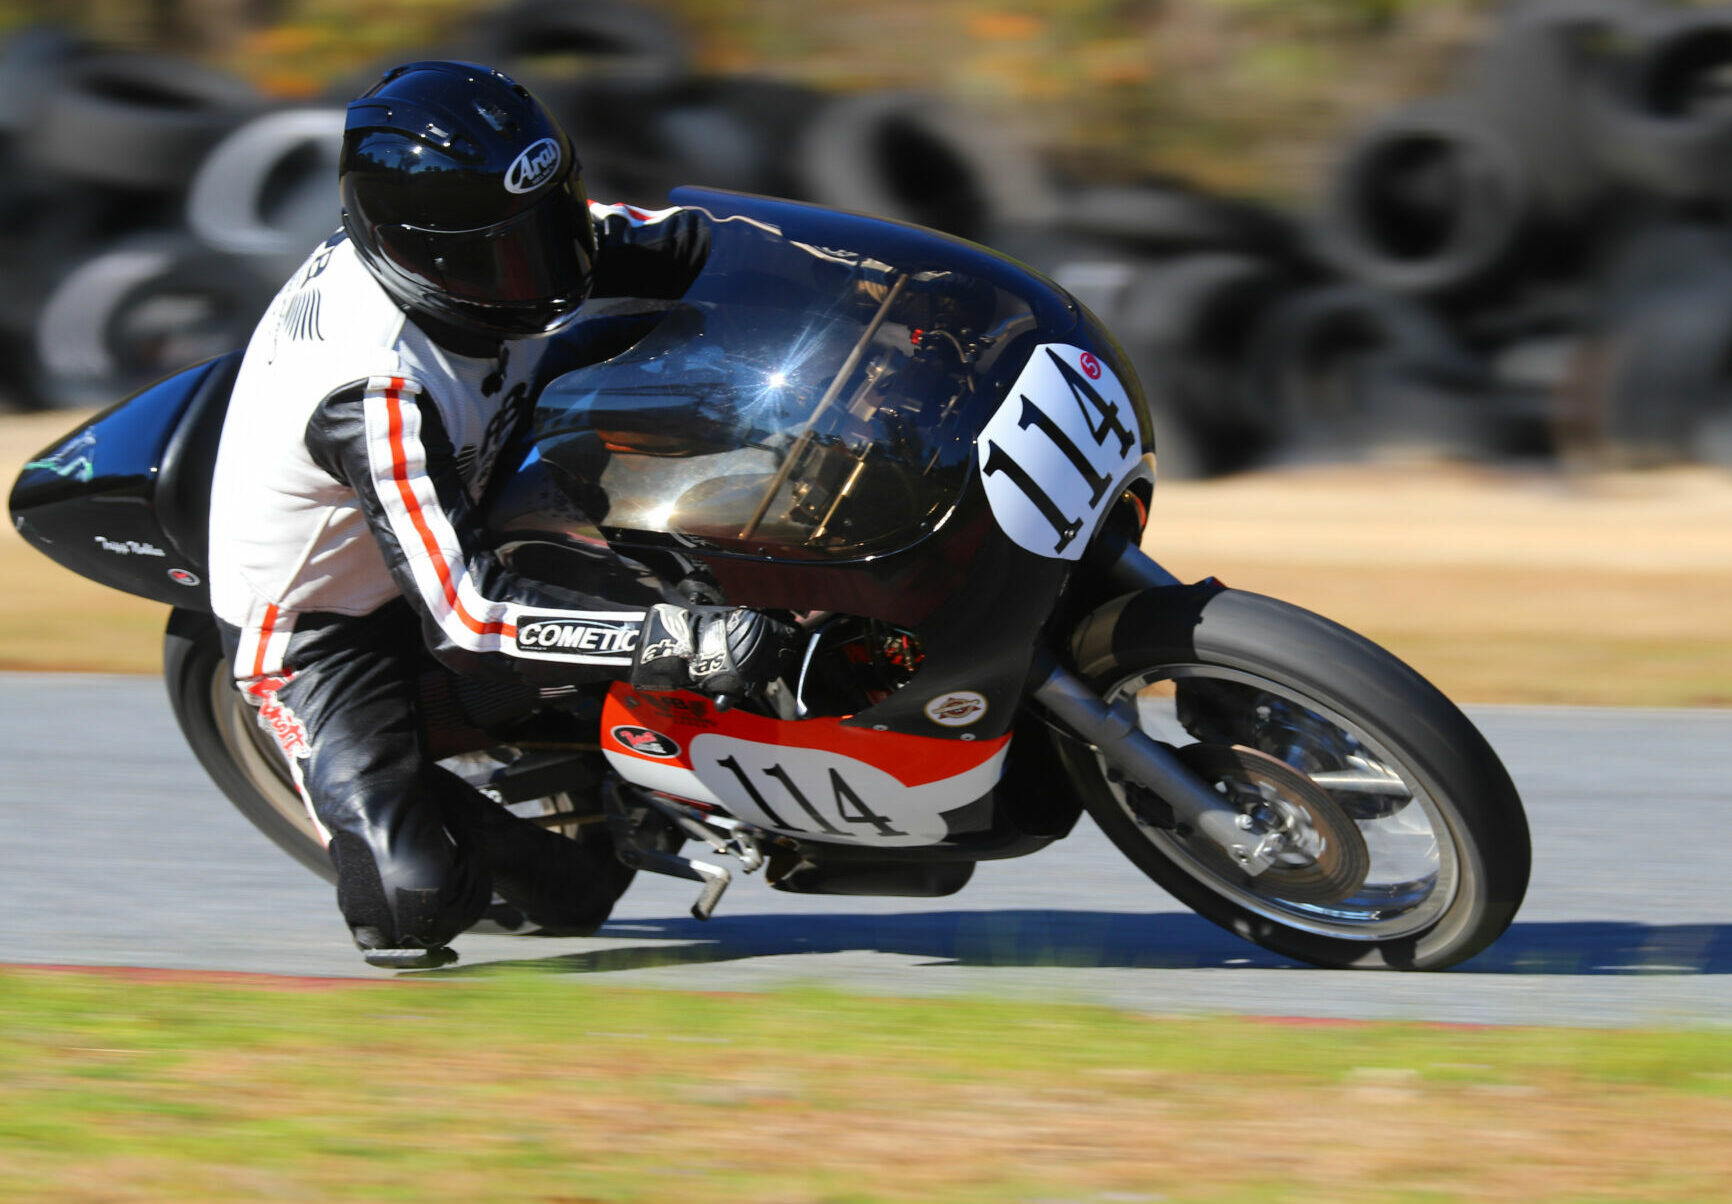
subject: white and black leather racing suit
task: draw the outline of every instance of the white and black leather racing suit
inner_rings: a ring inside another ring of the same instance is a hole
[[[478,918],[495,890],[529,896],[531,917],[554,929],[581,931],[612,902],[618,866],[591,865],[596,882],[562,884],[564,895],[528,878],[571,875],[573,843],[511,816],[431,761],[417,711],[417,679],[426,648],[461,673],[578,680],[627,674],[644,612],[594,596],[519,579],[478,543],[474,509],[503,450],[532,407],[547,339],[510,340],[483,357],[464,356],[435,341],[391,300],[340,233],[321,245],[280,291],[248,344],[225,422],[214,477],[210,537],[211,600],[230,646],[236,679],[279,745],[337,869],[339,906],[362,948],[437,948]],[[707,218],[693,210],[591,205],[599,245],[591,296],[678,297],[700,269],[708,247]]]

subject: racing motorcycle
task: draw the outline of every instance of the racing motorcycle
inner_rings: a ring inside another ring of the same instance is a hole
[[[515,572],[644,606],[671,599],[788,611],[801,629],[797,671],[739,698],[637,692],[624,682],[544,687],[467,681],[428,659],[421,706],[433,750],[494,800],[576,840],[606,842],[627,867],[692,879],[697,917],[709,917],[734,873],[762,871],[773,888],[806,894],[944,896],[962,889],[980,860],[1024,856],[1068,835],[1084,810],[1134,865],[1196,912],[1267,949],[1322,966],[1438,969],[1473,956],[1508,927],[1526,889],[1531,847],[1519,796],[1489,744],[1442,694],[1386,651],[1317,615],[1213,580],[1184,584],[1143,551],[1156,483],[1152,435],[1142,387],[1109,332],[1064,290],[1010,258],[924,229],[780,200],[685,188],[672,199],[709,213],[714,243],[704,272],[678,301],[592,301],[558,337],[534,414],[483,502],[491,547]],[[29,464],[10,495],[16,528],[49,557],[101,583],[171,604],[164,667],[173,707],[195,754],[237,807],[290,854],[329,878],[332,869],[272,740],[231,683],[204,587],[211,469],[238,354],[173,375],[84,424]],[[624,648],[635,635],[559,621],[523,622],[519,645]]]

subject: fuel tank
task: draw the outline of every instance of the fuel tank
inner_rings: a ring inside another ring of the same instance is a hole
[[[15,529],[33,546],[72,571],[109,587],[176,606],[208,610],[207,561],[210,482],[224,415],[242,354],[233,352],[170,376],[90,419],[28,461],[11,491],[9,506]]]

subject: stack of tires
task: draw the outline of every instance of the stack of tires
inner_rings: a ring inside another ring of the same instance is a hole
[[[174,59],[107,52],[57,30],[27,30],[0,45],[0,241],[0,395],[13,405],[75,404],[110,400],[179,366],[229,347],[242,335],[243,312],[258,313],[260,287],[235,260],[193,238],[182,217],[189,179],[214,145],[263,106],[251,88],[234,78]]]
[[[1126,344],[1149,388],[1163,472],[1195,476],[1240,466],[1269,451],[1284,435],[1257,395],[1238,379],[1245,331],[1275,297],[1318,273],[1308,264],[1293,222],[1270,211],[1162,182],[1117,187],[1061,186],[1013,134],[931,95],[905,91],[828,94],[785,81],[694,74],[687,41],[655,11],[608,0],[521,0],[478,21],[465,42],[468,52],[521,78],[556,111],[582,154],[591,196],[658,207],[671,187],[691,183],[783,196],[925,225],[1005,250],[1055,277],[1092,307]]]
[[[516,0],[481,14],[450,43],[392,57],[457,57],[496,64],[533,87],[572,133],[593,196],[658,208],[672,186],[691,183],[785,196],[915,222],[1003,248],[1056,278],[1096,311],[1131,353],[1152,401],[1163,473],[1202,476],[1280,457],[1346,454],[1414,442],[1475,456],[1614,450],[1626,458],[1732,460],[1732,90],[1732,6],[1678,7],[1655,0],[1519,0],[1504,9],[1452,92],[1379,117],[1346,144],[1312,221],[1166,183],[1061,186],[1007,133],[931,96],[905,92],[828,94],[791,82],[698,73],[687,37],[661,12],[622,0]],[[30,405],[106,402],[187,362],[241,344],[282,278],[338,221],[334,176],[345,102],[377,77],[346,80],[322,104],[269,106],[242,83],[184,62],[105,52],[62,33],[28,30],[0,48],[0,399]]]
[[[1443,422],[1443,438],[1488,452],[1592,453],[1645,462],[1697,458],[1732,464],[1732,39],[1732,6],[1686,7],[1630,0],[1531,0],[1510,5],[1469,64],[1455,92],[1382,116],[1349,143],[1322,199],[1315,243],[1317,258],[1371,298],[1403,354],[1459,374],[1453,403],[1416,411],[1410,389],[1394,392],[1368,383],[1349,400],[1350,422],[1364,432]],[[1301,387],[1274,389],[1275,402],[1312,425],[1338,423],[1340,398]],[[1285,312],[1325,304],[1321,288],[1293,298],[1272,321],[1306,322]],[[1263,370],[1285,370],[1279,351]]]
[[[280,281],[339,220],[334,183],[345,101],[376,81],[377,71],[341,83],[323,104],[269,107],[241,83],[184,62],[100,52],[64,34],[32,30],[13,37],[0,52],[0,163],[11,167],[0,210],[0,396],[17,405],[83,404],[110,400],[192,359],[241,344]],[[906,93],[831,95],[785,81],[695,73],[688,39],[663,13],[622,0],[517,0],[479,15],[450,44],[399,52],[390,61],[455,57],[497,65],[532,87],[567,127],[582,155],[591,196],[659,208],[672,186],[690,183],[787,196],[908,220],[988,242],[1009,225],[1028,227],[1052,211],[1041,168],[1013,140],[932,97]]]
[[[1288,431],[1246,374],[1252,339],[1279,301],[1321,276],[1308,256],[1297,223],[1274,211],[1201,193],[1174,182],[1151,181],[1135,185],[1080,186],[1059,190],[1052,216],[1041,224],[1006,228],[995,244],[1048,273],[1090,307],[1121,342],[1137,369],[1150,404],[1161,474],[1168,477],[1198,477],[1234,470],[1265,459],[1287,440]]]
[[[648,205],[662,205],[671,187],[694,184],[796,198],[911,221],[974,239],[988,238],[1006,223],[1042,216],[1047,192],[1041,167],[1012,139],[933,96],[902,92],[832,95],[799,84],[749,76],[719,76],[697,73],[688,37],[661,12],[622,0],[518,0],[478,18],[457,45],[434,53],[494,64],[528,85],[559,116],[580,152],[591,196]]]

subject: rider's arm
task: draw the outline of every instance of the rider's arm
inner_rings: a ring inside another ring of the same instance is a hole
[[[626,205],[604,205],[592,202],[589,208],[596,227],[598,247],[590,296],[601,297],[636,297],[650,299],[675,299],[684,294],[703,266],[710,244],[708,217],[695,209],[677,208],[649,211]]]
[[[437,407],[412,381],[399,377],[374,377],[337,391],[320,403],[306,429],[307,446],[316,464],[353,490],[398,588],[421,613],[429,648],[459,672],[489,676],[516,675],[542,681],[623,674],[631,665],[645,612],[574,592],[533,583],[511,573],[478,539],[472,500],[459,475],[453,449]]]

